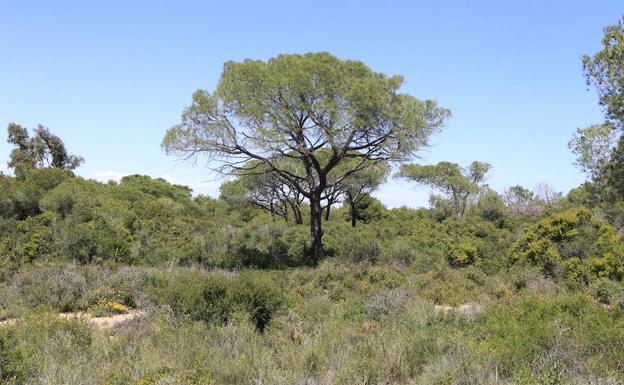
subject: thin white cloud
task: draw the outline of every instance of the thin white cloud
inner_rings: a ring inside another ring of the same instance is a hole
[[[5,175],[13,175],[13,170],[9,168],[8,167],[5,163],[0,163],[0,173],[1,173]]]
[[[390,181],[381,186],[378,190],[374,191],[372,195],[377,198],[389,208],[396,208],[404,206],[415,208],[429,206],[429,196],[431,192],[424,188],[407,184],[401,183],[394,181]]]
[[[164,179],[170,183],[173,184],[188,186],[188,184],[178,178],[168,174],[164,174],[164,175],[160,177],[160,178]]]
[[[190,187],[193,191],[194,195],[208,195],[216,198],[219,194],[219,188],[221,183],[218,181],[189,181],[183,180],[168,174],[166,174],[161,177],[169,182],[169,183],[186,186]]]
[[[125,176],[130,175],[127,173],[120,172],[109,170],[105,170],[103,171],[99,170],[95,171],[88,176],[88,178],[93,179],[97,181],[105,183],[111,180],[118,182]]]

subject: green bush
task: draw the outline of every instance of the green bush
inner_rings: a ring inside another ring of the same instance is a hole
[[[620,305],[624,304],[624,285],[620,282],[618,282],[602,278],[604,279],[599,279],[592,283],[591,288],[592,293],[596,299],[600,302],[604,304],[615,304]]]
[[[288,245],[282,237],[287,226],[282,223],[254,223],[244,227],[237,240],[238,244],[236,253],[238,260],[238,266],[266,268],[272,266],[287,265],[288,255]]]
[[[269,275],[264,273],[250,271],[242,273],[235,277],[230,283],[229,295],[231,303],[236,307],[248,314],[258,330],[262,332],[271,320],[276,312],[284,302],[284,297],[280,289]]]
[[[17,337],[13,328],[7,327],[0,327],[0,384],[16,384],[18,385],[26,383],[26,376],[28,373],[28,368],[24,358],[24,354],[18,345]]]
[[[263,331],[284,301],[284,296],[268,274],[259,272],[241,272],[231,279],[219,274],[211,274],[194,271],[182,271],[175,273],[155,273],[148,281],[146,290],[151,293],[154,301],[159,304],[169,306],[175,314],[210,323],[221,324],[228,321],[234,312],[240,311],[247,315],[252,320],[259,331]]]
[[[593,218],[590,212],[586,209],[570,209],[563,212],[551,215],[528,228],[523,236],[512,245],[510,252],[512,262],[527,261],[541,268],[546,275],[553,276],[566,276],[575,281],[585,283],[598,277],[604,277],[618,280],[624,278],[624,244],[614,228],[608,224]]]
[[[408,242],[401,239],[396,239],[398,240],[394,241],[385,249],[384,254],[389,262],[394,263],[400,263],[406,265],[411,265],[417,257],[417,253],[414,247],[409,244]]]
[[[548,367],[537,372],[528,368],[524,367],[515,371],[513,375],[512,382],[513,385],[566,385],[572,383],[570,377],[566,375],[562,368],[555,364],[548,365]]]
[[[219,267],[234,268],[248,267],[265,268],[281,268],[308,264],[309,248],[309,228],[302,226],[294,226],[284,222],[264,221],[268,217],[260,215],[253,221],[238,228],[227,227],[215,235],[214,241],[222,243],[217,253],[222,253],[213,264]]]
[[[479,256],[477,248],[468,240],[464,240],[457,244],[451,244],[449,248],[449,252],[448,259],[450,265],[454,267],[464,267],[475,264],[479,260]]]
[[[227,294],[228,283],[225,277],[218,275],[213,275],[195,271],[184,271],[173,273],[156,273],[149,277],[146,289],[152,296],[153,301],[161,305],[168,305],[177,315],[187,316],[195,320],[220,323],[227,320],[231,308]]]
[[[382,246],[378,239],[378,235],[367,225],[361,225],[355,229],[348,226],[344,225],[334,227],[332,233],[326,237],[326,241],[327,247],[334,256],[341,260],[348,262],[376,262],[382,257]]]

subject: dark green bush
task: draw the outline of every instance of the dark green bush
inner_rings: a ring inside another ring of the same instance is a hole
[[[371,225],[361,225],[355,228],[343,224],[339,226],[333,226],[330,233],[326,235],[326,246],[331,254],[341,260],[348,262],[365,262],[363,261],[373,262],[378,261],[382,255],[382,246],[375,231],[369,227]]]
[[[152,296],[152,300],[161,305],[168,305],[176,315],[187,316],[195,320],[220,323],[228,319],[230,308],[229,299],[227,295],[227,289],[228,285],[224,276],[213,275],[195,271],[182,271],[174,273],[154,273],[148,280],[146,289]]]
[[[233,305],[239,308],[249,315],[258,330],[262,332],[271,320],[276,312],[284,302],[284,296],[271,277],[266,273],[248,271],[240,274],[233,279],[230,284],[229,296]]]
[[[153,299],[157,304],[169,306],[177,315],[190,317],[191,319],[220,324],[226,322],[235,311],[240,311],[249,316],[259,331],[263,331],[285,299],[280,290],[268,274],[259,272],[242,272],[231,279],[219,274],[212,274],[193,271],[183,271],[174,273],[156,273],[148,279],[146,290],[151,293]]]

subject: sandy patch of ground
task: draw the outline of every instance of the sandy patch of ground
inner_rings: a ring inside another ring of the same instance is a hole
[[[113,328],[131,320],[137,319],[145,315],[147,313],[142,310],[133,310],[125,314],[114,315],[106,317],[94,317],[85,312],[65,313],[59,314],[59,317],[66,319],[83,318],[96,329],[104,329]],[[19,320],[16,319],[7,319],[9,320],[0,321],[0,326],[14,324]]]
[[[483,313],[484,309],[485,309],[484,305],[475,303],[467,303],[458,306],[442,305],[435,305],[435,311],[443,313],[452,313],[452,312],[461,314],[466,315],[477,315]]]

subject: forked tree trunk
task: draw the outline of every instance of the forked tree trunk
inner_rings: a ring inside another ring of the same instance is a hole
[[[322,228],[321,224],[322,220],[322,212],[321,201],[320,196],[314,195],[310,198],[310,215],[311,235],[312,243],[311,245],[312,261],[315,265],[321,260],[322,256]]]
[[[295,222],[298,226],[299,225],[303,224],[303,219],[300,207],[297,204],[295,207]]]
[[[301,210],[299,205],[297,202],[289,201],[289,203],[294,215],[295,223],[298,225],[303,224],[303,220]]]

